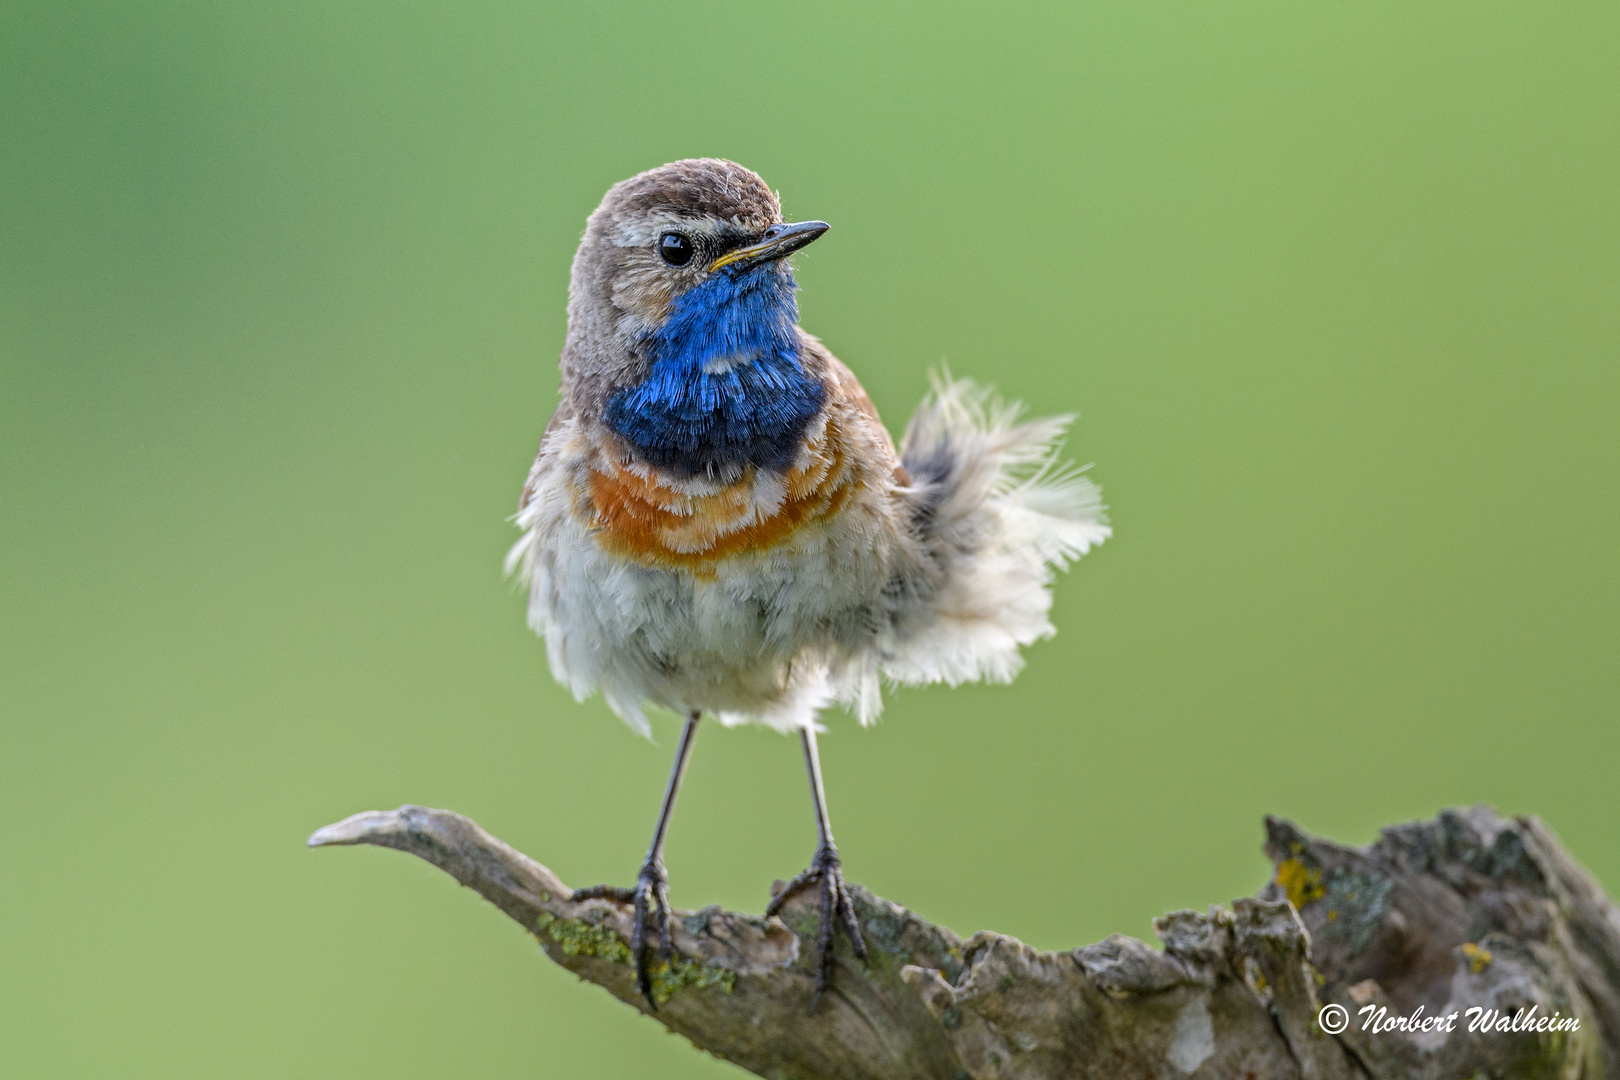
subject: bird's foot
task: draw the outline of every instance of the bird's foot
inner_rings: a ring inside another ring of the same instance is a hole
[[[651,984],[651,955],[654,950],[649,939],[649,928],[657,936],[657,954],[667,962],[674,958],[675,952],[670,925],[667,878],[662,865],[656,860],[648,860],[641,868],[635,885],[629,888],[601,885],[575,890],[573,900],[607,899],[634,907],[634,927],[632,932],[631,949],[635,964],[637,987],[653,1012],[658,1011]]]
[[[814,885],[820,885],[820,923],[817,936],[818,966],[817,989],[809,1011],[814,1012],[823,993],[830,987],[834,956],[833,948],[836,927],[842,925],[851,942],[855,955],[865,962],[867,951],[859,921],[854,911],[849,892],[841,873],[841,863],[835,846],[827,843],[818,849],[809,868],[796,876],[774,895],[765,912],[767,918],[778,914],[787,901],[800,892]]]

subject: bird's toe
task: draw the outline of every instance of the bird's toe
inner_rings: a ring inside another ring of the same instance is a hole
[[[868,957],[868,951],[847,885],[844,880],[836,848],[829,845],[819,848],[810,866],[777,891],[765,913],[767,917],[777,915],[788,901],[798,894],[814,886],[818,886],[819,922],[816,939],[817,959],[816,993],[809,1010],[814,1013],[823,994],[830,989],[835,957],[834,948],[837,929],[841,926],[849,938],[854,954],[863,961]]]
[[[573,891],[573,900],[605,899],[634,907],[630,949],[635,962],[637,990],[655,1013],[658,1007],[652,984],[654,950],[666,964],[676,959],[677,953],[673,940],[668,895],[667,877],[661,865],[650,861],[642,866],[635,885],[627,888],[608,885],[597,885]]]

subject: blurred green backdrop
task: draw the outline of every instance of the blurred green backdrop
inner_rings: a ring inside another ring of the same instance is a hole
[[[584,218],[610,182],[677,156],[729,155],[763,172],[793,213],[836,225],[800,262],[804,323],[855,368],[897,430],[941,359],[1045,410],[1083,413],[1070,449],[1104,485],[1118,535],[1059,585],[1058,625],[1015,686],[899,693],[875,731],[836,715],[823,745],[834,816],[852,877],[965,933],[991,927],[1055,949],[1147,927],[1152,915],[1250,893],[1266,879],[1259,818],[1271,811],[1343,840],[1473,800],[1544,815],[1611,890],[1620,886],[1616,820],[1620,353],[1620,9],[1611,4],[1301,4],[801,5],[18,4],[0,3],[0,786],[9,839],[0,882],[0,1051],[7,1075],[105,1077],[739,1075],[550,965],[515,926],[433,869],[392,852],[303,850],[306,833],[353,811],[412,802],[460,809],[578,884],[629,879],[645,843],[675,729],[656,748],[554,686],[499,568],[517,492],[554,398],[568,266]],[[814,840],[795,743],[764,731],[702,733],[669,848],[675,902],[761,909],[771,880],[802,867]]]

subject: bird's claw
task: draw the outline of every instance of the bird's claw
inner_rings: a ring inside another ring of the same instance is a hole
[[[793,878],[776,893],[764,912],[767,918],[777,915],[789,899],[813,885],[820,885],[820,923],[817,936],[818,962],[817,989],[809,1011],[814,1012],[822,996],[830,987],[834,956],[833,949],[836,927],[842,925],[851,942],[854,954],[864,962],[867,957],[867,949],[848,889],[841,872],[841,864],[836,848],[825,844],[817,850],[810,867]]]
[[[629,888],[601,885],[575,890],[573,900],[606,899],[634,907],[634,921],[630,948],[635,961],[637,988],[653,1012],[658,1011],[651,984],[651,969],[648,930],[649,922],[654,928],[658,938],[657,953],[667,962],[675,957],[670,920],[667,880],[662,864],[650,860],[641,867],[635,886]]]

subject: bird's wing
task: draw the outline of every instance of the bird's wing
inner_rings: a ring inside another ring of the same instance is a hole
[[[529,505],[543,475],[548,471],[549,459],[547,443],[563,429],[574,416],[574,410],[570,401],[565,397],[552,415],[542,434],[534,462],[531,467],[519,500],[518,508],[520,513]]]
[[[817,339],[801,331],[801,344],[809,349],[824,368],[826,379],[836,393],[852,404],[868,423],[869,428],[886,451],[894,474],[894,481],[901,486],[908,486],[912,481],[901,462],[892,437],[883,423],[877,408],[852,370],[834,355]]]

